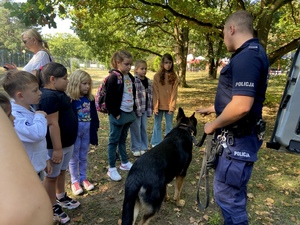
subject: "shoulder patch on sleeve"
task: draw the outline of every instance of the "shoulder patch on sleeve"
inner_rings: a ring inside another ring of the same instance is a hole
[[[249,49],[258,50],[259,46],[257,45],[249,45],[248,47]]]

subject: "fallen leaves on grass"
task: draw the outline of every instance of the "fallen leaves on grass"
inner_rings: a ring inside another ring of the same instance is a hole
[[[209,219],[209,217],[206,213],[203,217],[204,220],[208,221]]]
[[[191,184],[195,186],[197,183],[196,181],[191,181]]]
[[[270,207],[272,207],[273,206],[275,202],[274,199],[270,198],[266,198],[265,200],[265,204]]]
[[[250,200],[254,199],[254,194],[252,193],[247,193],[247,196],[249,199]]]
[[[260,216],[263,216],[270,215],[270,213],[266,211],[260,211],[256,210],[255,213],[256,214]]]
[[[103,193],[107,191],[108,189],[109,191],[109,186],[107,185],[99,185],[99,189],[100,193]]]
[[[110,200],[115,199],[115,197],[111,195],[108,195],[108,199],[112,199]]]
[[[268,167],[267,170],[270,171],[276,171],[280,170],[276,167],[275,167],[271,166],[273,167]]]
[[[263,191],[267,190],[266,189],[264,185],[260,183],[259,184],[255,184],[257,185],[255,186]]]
[[[176,216],[177,218],[181,216],[181,209],[179,208],[175,208],[173,209],[176,214]]]
[[[293,206],[294,205],[286,202],[281,201],[283,202],[281,202],[282,204],[283,205],[289,207]]]
[[[195,206],[191,206],[193,207],[191,208],[197,212],[199,212],[199,208],[196,201],[195,202]]]
[[[182,210],[179,208],[174,208],[175,213],[176,212],[180,212]]]
[[[72,216],[72,221],[81,222],[83,221],[83,216],[81,213],[80,215],[73,217]]]
[[[198,222],[194,217],[190,217],[189,220],[191,224],[195,224],[193,223],[198,224]]]
[[[300,198],[297,198],[293,199],[293,204],[299,204],[300,202]]]
[[[290,219],[292,222],[296,222],[296,218],[293,216],[291,216]]]

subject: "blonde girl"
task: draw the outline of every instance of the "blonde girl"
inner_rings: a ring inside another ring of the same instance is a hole
[[[171,55],[167,53],[162,56],[160,66],[160,70],[154,75],[153,84],[153,105],[154,109],[153,110],[155,115],[154,120],[154,126],[151,141],[152,148],[158,144],[162,141],[162,129],[161,124],[163,115],[165,115],[165,119],[166,125],[165,136],[169,133],[173,127],[173,121],[174,111],[176,107],[178,88],[178,79],[176,74],[174,70],[174,63],[173,59]]]
[[[71,97],[72,101],[72,106],[74,111],[77,116],[78,120],[78,129],[77,138],[75,142],[74,147],[73,155],[69,163],[69,169],[72,183],[71,188],[74,195],[78,195],[84,192],[82,188],[88,191],[94,189],[94,185],[90,183],[87,179],[86,171],[87,171],[88,150],[90,144],[94,145],[98,145],[97,133],[99,126],[99,121],[95,105],[95,100],[92,94],[92,80],[90,75],[86,72],[82,70],[77,70],[70,75],[69,82],[67,89],[67,94]]]
[[[131,150],[134,156],[139,157],[137,156],[143,155],[148,148],[147,122],[147,117],[151,117],[153,112],[152,89],[152,84],[149,78],[146,77],[147,69],[147,65],[146,61],[142,60],[137,60],[135,63],[135,70],[134,68],[135,77],[136,99],[135,97],[136,111],[135,109],[136,116],[136,120],[131,124],[130,129],[131,146]]]

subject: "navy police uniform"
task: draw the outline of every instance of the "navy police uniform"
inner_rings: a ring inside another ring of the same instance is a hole
[[[217,204],[221,207],[226,225],[237,224],[241,225],[248,224],[248,219],[246,210],[247,194],[247,184],[250,178],[252,172],[253,164],[257,159],[257,153],[262,144],[262,140],[259,139],[255,130],[256,121],[262,118],[262,108],[267,86],[267,79],[269,67],[268,59],[265,50],[259,43],[258,39],[254,38],[247,41],[239,48],[235,52],[232,56],[229,63],[221,71],[215,101],[216,116],[220,115],[226,106],[231,100],[233,95],[249,96],[254,98],[254,102],[249,114],[234,124],[222,129],[229,132],[231,136],[226,138],[226,143],[222,154],[219,158],[215,173],[214,182],[214,194]],[[221,134],[219,129],[215,134]],[[238,133],[236,127],[240,132]]]

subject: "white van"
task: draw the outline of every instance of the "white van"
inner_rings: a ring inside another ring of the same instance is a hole
[[[294,57],[292,66],[291,67],[283,95],[279,108],[272,136],[270,142],[267,143],[267,147],[278,150],[285,150],[296,153],[300,153],[300,52],[300,46],[299,46]]]

